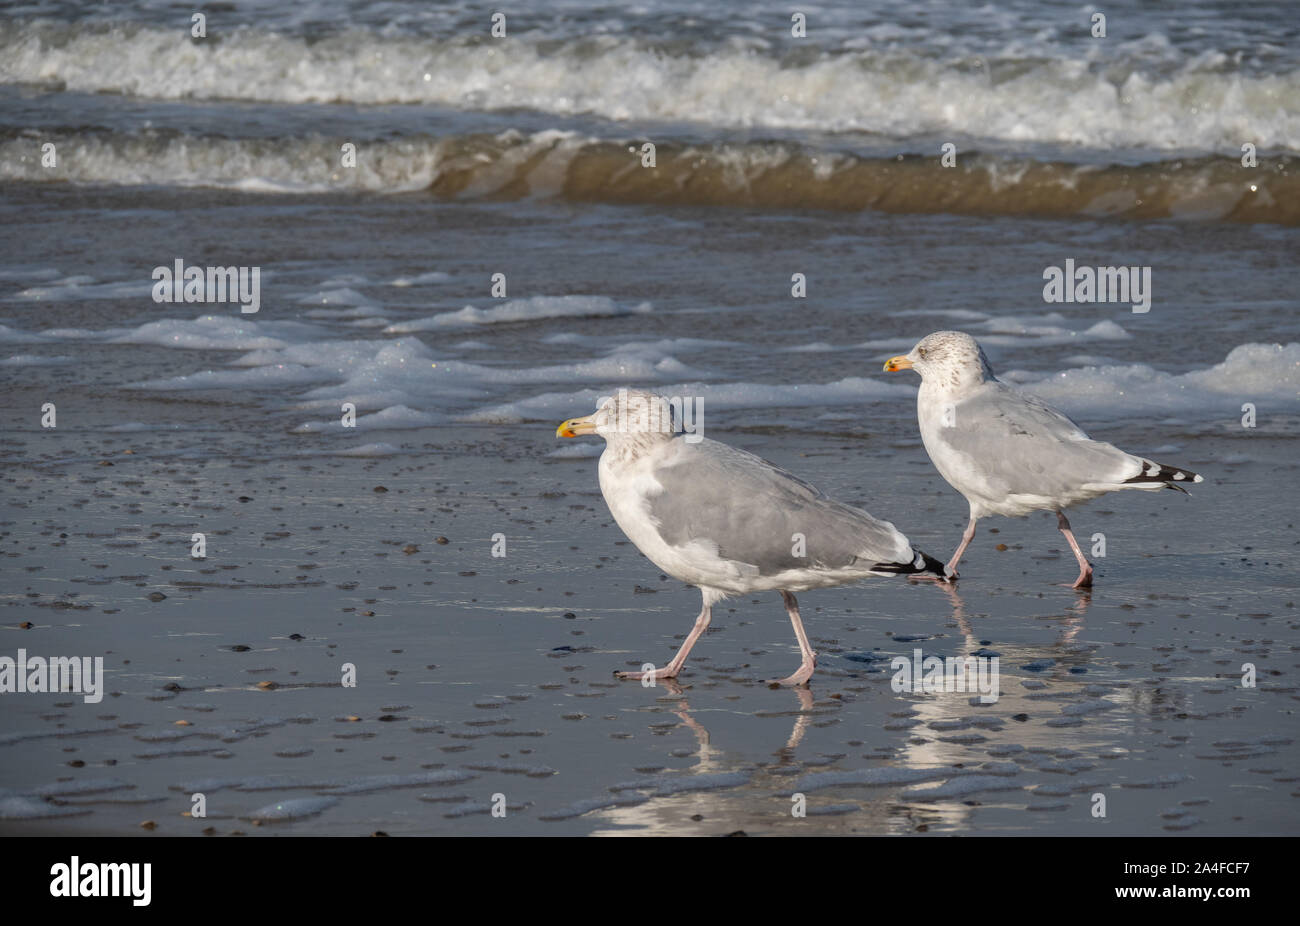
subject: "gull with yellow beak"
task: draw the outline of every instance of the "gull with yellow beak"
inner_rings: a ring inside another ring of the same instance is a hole
[[[957,579],[956,566],[973,538],[977,519],[994,514],[1018,518],[1035,510],[1056,511],[1059,528],[1077,559],[1081,571],[1073,588],[1091,586],[1093,571],[1074,537],[1063,509],[1120,489],[1158,490],[1168,488],[1185,492],[1180,483],[1200,483],[1202,476],[1124,452],[1111,444],[1090,439],[1078,425],[1049,405],[998,380],[976,339],[959,331],[939,331],[926,336],[908,354],[892,357],[884,365],[885,372],[913,369],[923,378],[918,394],[918,418],[921,435],[930,458],[944,479],[967,498],[970,508],[969,524],[946,570],[949,580]]]
[[[729,596],[772,590],[780,592],[802,653],[800,669],[775,684],[805,685],[814,672],[816,656],[805,633],[794,592],[840,585],[867,577],[931,573],[942,577],[942,563],[914,549],[902,532],[860,509],[833,500],[809,484],[750,453],[709,439],[689,440],[674,425],[671,406],[661,395],[625,388],[601,404],[593,415],[563,421],[555,433],[563,438],[596,433],[607,441],[598,466],[600,489],[617,524],[644,555],[666,573],[701,590],[703,607],[684,643],[668,665],[643,672],[617,672],[620,679],[671,678],[677,676],[693,646],[709,626],[712,605]]]

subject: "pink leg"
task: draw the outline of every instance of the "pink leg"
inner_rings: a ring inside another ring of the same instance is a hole
[[[682,668],[692,648],[709,625],[711,618],[711,606],[705,603],[691,631],[674,657],[667,666],[655,669],[649,672],[621,671],[614,673],[617,678],[638,680],[649,677],[654,679],[675,678]]]
[[[811,677],[815,667],[816,655],[811,646],[803,627],[795,595],[781,589],[782,598],[793,625],[801,652],[801,666],[791,675],[784,679],[768,681],[768,684],[791,686],[805,685]]]
[[[976,519],[971,517],[957,549],[945,569],[948,581],[953,581],[958,578],[956,568],[958,563],[974,536],[976,524]]]
[[[1081,550],[1073,534],[1068,521],[1062,511],[1057,511],[1058,517],[1058,529],[1063,533],[1075,555],[1080,567],[1080,575],[1072,587],[1077,588],[1091,587],[1092,583],[1093,570]]]

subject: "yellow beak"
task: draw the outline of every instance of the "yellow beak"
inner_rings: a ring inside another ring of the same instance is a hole
[[[913,363],[904,355],[900,355],[891,358],[884,363],[884,371],[891,372],[913,368]]]
[[[595,433],[596,427],[592,416],[581,417],[569,419],[560,424],[556,431],[556,436],[570,438],[585,434]]]

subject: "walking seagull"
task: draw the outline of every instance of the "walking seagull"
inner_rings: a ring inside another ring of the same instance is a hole
[[[1167,488],[1186,492],[1179,483],[1201,483],[1201,475],[1131,455],[1105,442],[1092,440],[1068,417],[1035,397],[1015,389],[997,379],[976,339],[962,332],[942,331],[925,336],[908,354],[890,358],[883,367],[887,372],[913,368],[923,378],[918,394],[918,418],[921,435],[930,458],[942,476],[969,501],[971,519],[946,570],[948,580],[957,579],[956,566],[973,537],[977,520],[988,515],[1023,516],[1034,510],[1056,511],[1060,530],[1073,550],[1081,571],[1072,588],[1090,587],[1093,571],[1077,543],[1063,509],[1120,489],[1157,490]]]
[[[712,606],[725,597],[765,590],[780,592],[801,650],[801,667],[775,685],[804,685],[813,673],[816,659],[801,620],[794,592],[845,584],[865,577],[931,573],[942,578],[944,564],[916,550],[894,526],[863,511],[831,499],[806,482],[752,454],[715,441],[677,432],[668,400],[648,392],[622,389],[617,396],[605,400],[592,415],[566,420],[555,431],[558,437],[598,434],[607,441],[598,466],[600,489],[615,521],[636,547],[661,570],[701,590],[703,607],[689,635],[668,665],[645,672],[617,672],[620,679],[673,678],[680,672],[691,649],[710,624]]]

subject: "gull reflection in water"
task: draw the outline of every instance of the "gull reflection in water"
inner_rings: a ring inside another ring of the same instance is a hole
[[[1044,690],[1067,699],[1090,684],[1086,676],[1069,671],[1089,661],[1092,647],[1078,642],[1092,598],[1082,593],[1067,609],[1036,617],[1059,625],[1054,638],[1048,645],[1016,643],[988,645],[999,657],[998,701],[981,705],[978,691],[891,691],[892,672],[849,673],[840,680],[870,684],[859,690],[857,718],[872,725],[860,737],[871,742],[876,754],[842,758],[829,765],[800,752],[818,718],[843,712],[849,702],[817,701],[816,693],[838,683],[832,677],[814,677],[811,688],[783,689],[790,706],[756,709],[752,716],[791,719],[771,748],[772,762],[752,761],[753,750],[718,748],[691,702],[713,697],[712,693],[693,692],[672,680],[659,680],[658,709],[672,714],[696,741],[696,763],[692,768],[643,779],[640,788],[619,791],[630,803],[597,811],[610,826],[599,833],[807,832],[807,821],[790,815],[790,797],[803,777],[828,769],[970,767],[1012,761],[995,753],[1008,743],[1022,759],[1027,751],[1067,749],[1077,735],[1069,728],[1017,721],[1023,714],[1039,720],[1070,702],[1041,697]],[[875,788],[833,786],[809,796],[809,808],[845,807],[844,814],[811,818],[818,833],[912,831],[922,824],[967,825],[974,810],[959,798],[932,802],[902,797],[906,785]],[[939,583],[951,607],[950,620],[960,635],[925,651],[925,655],[967,656],[982,650],[978,621],[955,588]],[[981,802],[1026,802],[1029,791],[978,793]],[[847,752],[842,742],[824,743],[818,737],[818,748]],[[1022,772],[1016,783],[1033,784]],[[1124,693],[1108,693],[1107,698],[1124,698]]]
[[[614,828],[597,830],[593,835],[644,834],[718,833],[769,826],[791,805],[788,798],[776,796],[777,789],[786,788],[801,766],[795,754],[814,718],[835,708],[817,708],[812,690],[805,688],[783,688],[780,695],[791,698],[791,709],[755,712],[766,718],[791,717],[791,725],[782,745],[773,751],[774,763],[752,762],[739,752],[730,753],[712,745],[710,733],[692,709],[688,690],[674,680],[662,679],[656,683],[661,692],[655,700],[680,721],[679,727],[690,731],[696,743],[695,764],[692,768],[616,786],[618,797],[630,801],[622,806],[602,807],[596,812]]]

